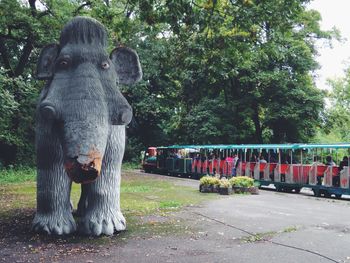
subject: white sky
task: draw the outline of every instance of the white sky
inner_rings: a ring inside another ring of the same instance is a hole
[[[350,18],[349,14],[350,8],[350,0],[313,0],[310,5],[310,8],[319,11],[322,17],[321,25],[321,29],[326,30],[331,30],[334,26],[340,31],[341,35],[345,40],[340,42],[336,41],[332,41],[332,48],[329,47],[320,42],[318,51],[320,55],[316,58],[322,68],[316,71],[317,76],[315,80],[317,87],[321,89],[329,89],[325,81],[329,78],[340,77],[344,76],[344,71],[346,67],[350,65]]]

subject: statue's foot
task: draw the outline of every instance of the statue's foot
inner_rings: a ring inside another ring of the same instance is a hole
[[[65,215],[57,213],[47,214],[42,214],[38,213],[36,214],[32,224],[32,228],[35,232],[48,234],[49,235],[53,234],[54,235],[65,235],[70,234],[76,231],[76,224],[72,215],[69,211]]]
[[[95,211],[96,212],[89,213],[82,217],[78,224],[79,232],[83,234],[88,235],[98,236],[102,234],[107,235],[112,235],[116,231],[121,231],[126,229],[126,222],[124,217],[120,211],[113,213],[107,212],[109,213],[104,213],[103,211],[99,212]]]

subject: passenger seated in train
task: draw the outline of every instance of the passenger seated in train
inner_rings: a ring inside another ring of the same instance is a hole
[[[233,177],[237,175],[237,171],[240,161],[239,157],[236,155],[235,156],[233,160],[232,175]]]
[[[259,162],[262,163],[267,163],[267,162],[264,157],[265,156],[261,155],[260,158]]]
[[[349,162],[348,157],[346,156],[344,156],[342,160],[339,164],[339,173],[335,176],[333,178],[333,186],[338,187],[340,186],[340,174],[341,170],[343,170],[345,166],[348,166]]]
[[[333,161],[331,156],[326,156],[326,163],[325,164],[329,166],[333,166],[336,165],[334,161]]]
[[[321,161],[320,162],[321,158],[320,156],[315,156],[313,157],[313,161],[312,165],[315,166],[324,166],[324,165]],[[317,184],[317,185],[321,185],[322,184],[323,176],[316,176]]]
[[[226,162],[233,162],[233,157],[229,156],[226,157]]]
[[[214,155],[211,155],[210,160],[212,162],[217,159],[217,157],[214,153]],[[216,169],[216,165],[215,167],[213,163],[213,174],[215,175],[217,173]],[[209,172],[209,167],[208,165],[207,172],[208,174]]]
[[[281,164],[289,164],[288,157],[289,156],[282,155],[281,160]]]
[[[253,154],[250,159],[250,162],[257,162],[258,160],[257,156],[254,154]]]
[[[180,162],[179,159],[183,158],[180,151],[179,150],[175,152],[173,157],[174,159],[174,169],[177,170],[178,170],[180,166]]]
[[[342,160],[339,165],[339,171],[343,170],[344,166],[348,166],[349,161],[347,156],[344,156]]]
[[[321,165],[322,163],[320,161],[320,157],[318,156],[314,156],[312,165]]]
[[[278,161],[278,160],[275,155],[276,154],[271,154],[270,159],[270,163],[277,163]]]
[[[262,154],[259,158],[259,163],[264,164],[268,163],[267,162]],[[259,179],[263,179],[264,175],[264,174],[263,170],[262,169],[261,171],[259,167]]]
[[[236,166],[236,164],[239,159],[238,155],[234,155],[233,160],[233,166]]]

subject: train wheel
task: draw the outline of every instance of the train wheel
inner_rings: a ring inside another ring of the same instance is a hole
[[[314,194],[314,196],[319,197],[320,197],[320,193],[319,189],[312,189],[312,190]]]
[[[285,190],[285,192],[289,193],[293,193],[292,192],[293,189],[289,187],[286,187]]]
[[[331,196],[331,194],[327,192],[325,192],[324,195],[325,198],[330,198]]]
[[[295,188],[294,191],[296,194],[300,193],[301,189],[302,188]]]
[[[335,194],[335,196],[337,199],[341,199],[342,194]]]

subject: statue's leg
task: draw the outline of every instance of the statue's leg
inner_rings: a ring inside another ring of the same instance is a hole
[[[76,229],[76,225],[71,210],[70,195],[71,185],[71,181],[64,169],[63,164],[62,150],[58,140],[52,139],[46,144],[41,141],[38,144],[38,159],[37,182],[37,211],[32,226],[34,231],[39,232],[45,232],[48,234],[55,234],[59,235],[73,233]]]
[[[124,126],[112,126],[104,157],[103,160],[101,174],[95,182],[85,185],[85,192],[87,196],[87,205],[79,222],[79,232],[89,235],[99,235],[103,234],[108,235],[112,235],[116,231],[125,230],[126,226],[125,219],[120,210],[120,198],[121,164],[124,152],[125,138],[125,130]]]

